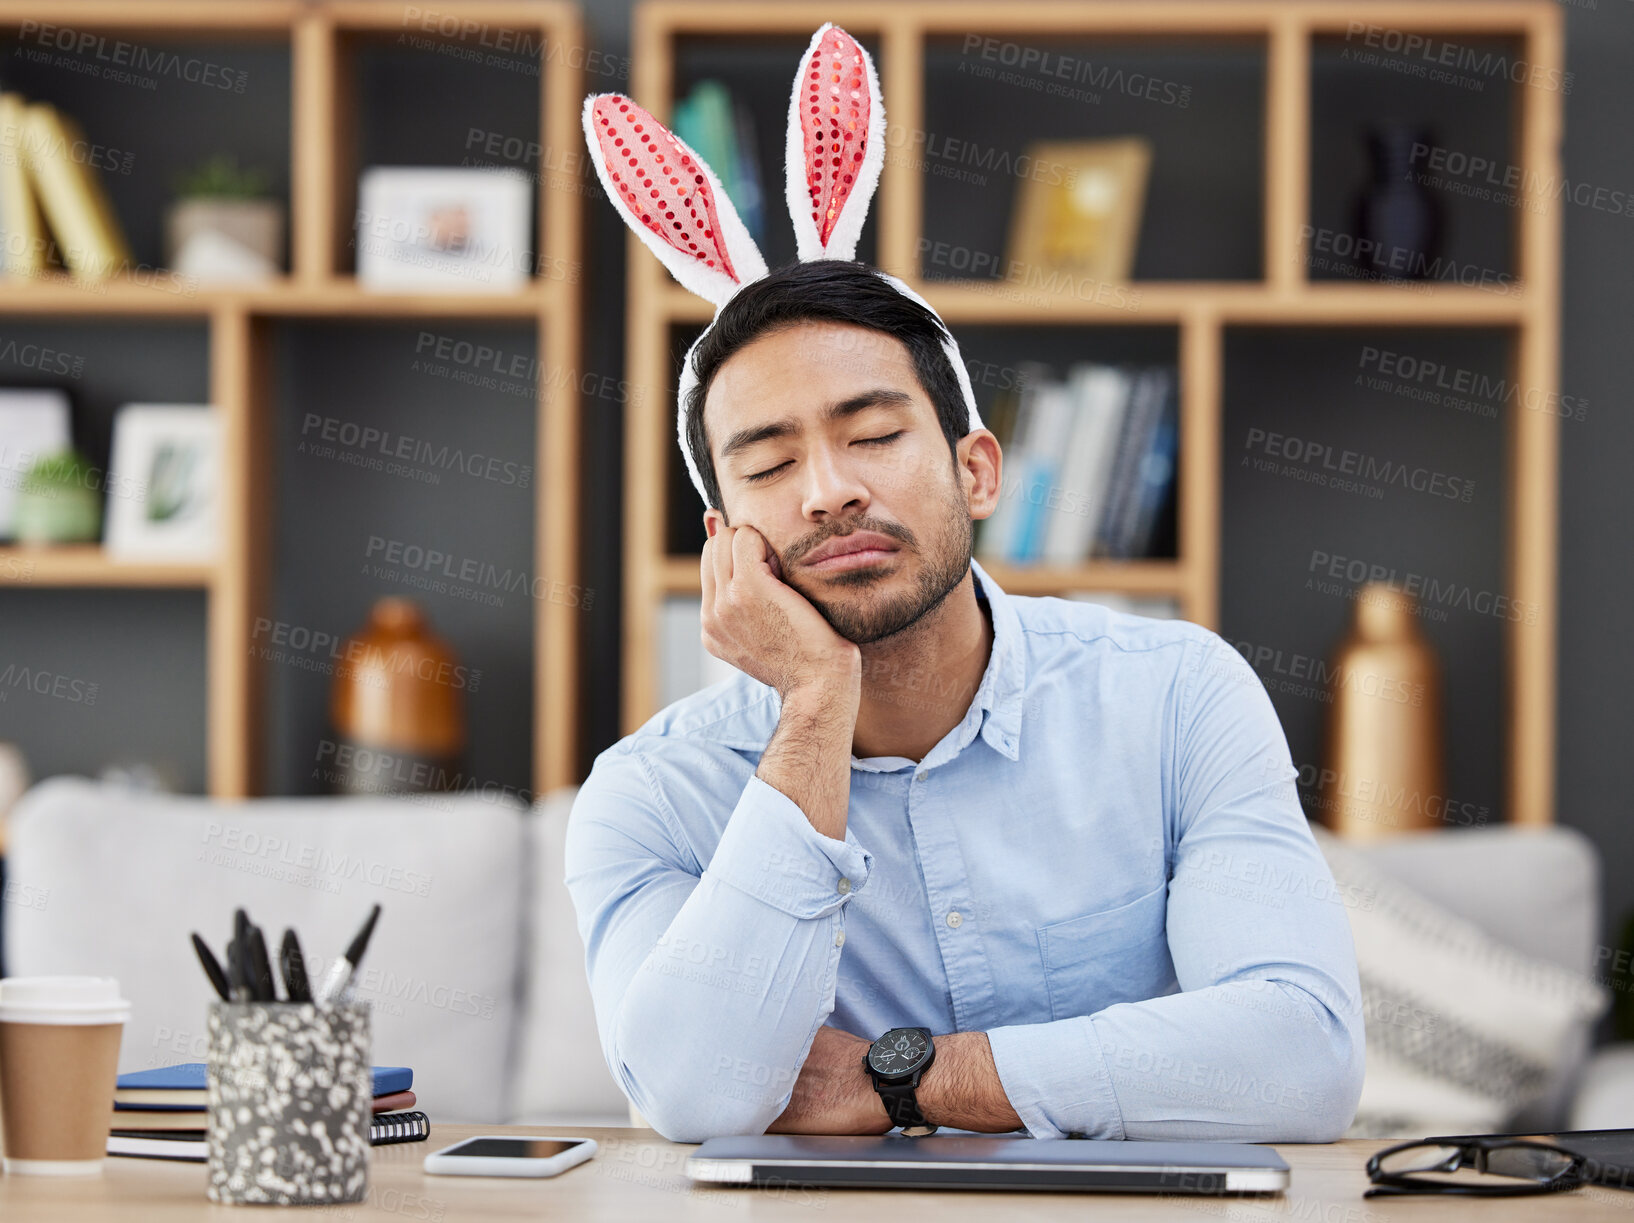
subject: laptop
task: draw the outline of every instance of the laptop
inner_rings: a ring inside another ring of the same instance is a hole
[[[685,1173],[695,1181],[743,1185],[801,1185],[863,1188],[1138,1191],[1195,1194],[1274,1193],[1287,1189],[1290,1168],[1270,1147],[1234,1143],[1048,1139],[1013,1136],[932,1135],[916,1138],[901,1136],[768,1135],[709,1138],[686,1160]]]

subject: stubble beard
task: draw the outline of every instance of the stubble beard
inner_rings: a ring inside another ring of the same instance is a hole
[[[838,572],[821,580],[828,586],[848,588],[855,592],[852,597],[828,598],[801,588],[801,593],[817,608],[838,635],[860,646],[880,642],[906,631],[934,612],[971,569],[973,525],[966,506],[953,488],[946,488],[943,501],[947,511],[929,549],[917,548],[910,534],[903,551],[918,554],[921,564],[912,589],[890,597],[876,597],[876,588],[896,577],[894,568],[873,566]]]

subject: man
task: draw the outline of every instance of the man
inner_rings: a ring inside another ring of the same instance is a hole
[[[1219,636],[1197,625],[1119,614],[1089,602],[1007,596],[971,557],[973,521],[989,517],[1000,500],[1000,448],[989,430],[972,427],[937,316],[853,261],[796,263],[748,285],[723,308],[698,348],[684,431],[709,502],[701,562],[703,644],[744,674],[675,703],[599,756],[574,802],[565,875],[576,908],[603,1047],[613,1075],[650,1124],[675,1141],[757,1132],[884,1133],[906,1117],[951,1131],[1094,1137],[1331,1141],[1347,1129],[1361,1089],[1363,1029],[1349,920],[1298,804],[1286,740],[1258,677]],[[914,1084],[887,1091],[863,1060],[885,1031],[928,1028],[935,1053]]]

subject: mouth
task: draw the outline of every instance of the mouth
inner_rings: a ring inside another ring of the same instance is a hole
[[[820,547],[803,563],[803,567],[819,572],[835,572],[880,564],[899,552],[899,547],[886,537],[873,532],[855,532],[842,537],[835,537]]]

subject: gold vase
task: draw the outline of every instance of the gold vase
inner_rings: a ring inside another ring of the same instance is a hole
[[[407,792],[454,789],[465,742],[463,698],[464,673],[448,643],[433,635],[421,609],[411,599],[387,596],[375,602],[367,625],[345,643],[344,663],[336,668],[329,710],[338,741],[335,753],[334,788],[343,793]]]
[[[1432,649],[1418,627],[1415,597],[1384,582],[1369,582],[1358,593],[1354,626],[1335,654],[1328,682],[1332,699],[1327,731],[1326,764],[1320,776],[1319,805],[1324,823],[1341,836],[1362,842],[1438,827],[1444,791],[1440,668]]]

